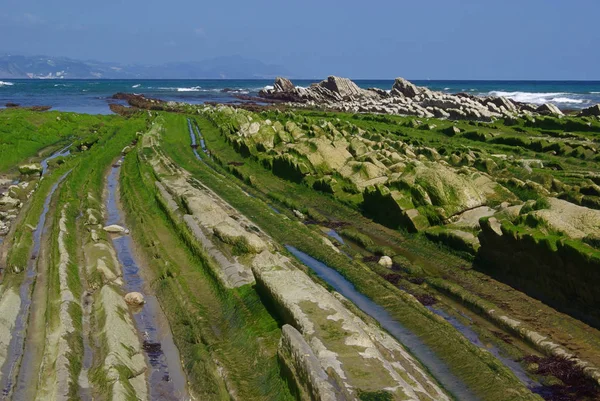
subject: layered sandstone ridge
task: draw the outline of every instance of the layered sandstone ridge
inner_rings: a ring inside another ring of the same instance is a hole
[[[256,289],[263,295],[269,297],[286,324],[283,328],[279,348],[279,356],[289,371],[302,395],[303,400],[358,400],[360,394],[378,394],[385,390],[395,400],[449,400],[447,396],[419,363],[394,339],[377,327],[365,322],[347,308],[336,296],[314,281],[286,256],[280,246],[222,199],[173,163],[163,154],[158,145],[160,128],[156,122],[154,127],[143,139],[143,146],[153,151],[145,153],[160,182],[156,184],[158,198],[175,222],[191,235],[190,242],[198,244],[208,256],[208,264],[223,286],[230,288],[256,283]]]

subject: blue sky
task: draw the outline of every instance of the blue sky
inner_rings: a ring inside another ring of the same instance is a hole
[[[319,78],[332,74],[357,78],[390,78],[402,76],[412,79],[561,79],[600,80],[600,0],[505,0],[501,1],[475,0],[437,0],[405,1],[401,0],[345,1],[316,0],[290,1],[260,0],[244,1],[222,0],[215,1],[187,0],[102,0],[2,0],[0,11],[0,53],[59,56],[117,62],[157,64],[172,61],[196,61],[221,56],[238,55],[284,66],[295,77]]]

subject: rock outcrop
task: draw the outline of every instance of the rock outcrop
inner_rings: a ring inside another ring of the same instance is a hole
[[[31,181],[23,181],[13,186],[13,181],[9,179],[0,179],[0,236],[7,235],[13,222],[17,217],[25,201],[29,199],[37,187],[37,174],[29,175],[26,177],[35,179]]]
[[[361,89],[350,79],[331,76],[328,79],[312,85],[308,88],[299,87],[295,87],[292,82],[287,79],[279,77],[276,79],[272,89],[264,89],[259,92],[259,96],[265,98],[290,102],[298,102],[300,103],[313,102],[321,103],[326,102],[336,102],[355,99],[368,98],[377,98],[381,96],[376,91]]]
[[[24,175],[32,175],[36,174],[40,175],[41,174],[43,170],[40,164],[34,163],[32,164],[28,164],[19,166],[19,172]]]
[[[596,104],[596,105],[588,107],[588,108],[582,110],[579,114],[581,116],[593,116],[600,117],[600,104]]]
[[[274,305],[292,328],[284,329],[279,353],[284,355],[284,361],[299,379],[298,385],[309,395],[306,399],[345,400],[357,399],[359,394],[372,395],[384,392],[393,400],[417,400],[430,399],[443,401],[449,399],[435,382],[431,380],[417,361],[398,343],[381,329],[365,322],[353,313],[333,294],[314,282],[302,271],[294,267],[289,259],[281,254],[264,251],[254,260],[252,268],[259,291],[272,300]],[[360,373],[351,366],[362,366]]]
[[[548,103],[540,106],[535,110],[540,114],[545,115],[558,116],[562,116],[563,114],[558,107],[550,103]]]
[[[596,327],[600,327],[600,314],[596,305],[600,304],[600,288],[596,285],[600,279],[600,252],[597,247],[600,236],[600,211],[577,205],[560,199],[548,198],[542,209],[535,202],[527,203],[515,217],[502,212],[492,217],[482,219],[480,223],[482,230],[479,235],[481,246],[478,253],[478,266],[486,272],[562,311],[578,318]]]
[[[467,120],[490,121],[495,118],[510,118],[520,115],[535,113],[544,115],[561,116],[562,112],[552,104],[539,106],[515,102],[504,97],[480,97],[462,93],[454,94],[433,91],[423,87],[419,87],[404,78],[397,77],[390,92],[379,89],[362,89],[349,79],[332,76],[325,80],[306,88],[294,86],[292,82],[284,78],[277,78],[272,88],[259,91],[259,97],[275,101],[290,102],[297,106],[315,106],[347,112],[363,112],[387,114],[414,115],[421,117],[432,117],[459,120]],[[593,109],[588,113],[596,113]]]
[[[469,150],[459,157],[459,152],[443,156],[433,147],[417,146],[393,136],[375,135],[351,124],[326,122],[319,125],[306,123],[300,125],[290,121],[285,124],[260,119],[244,110],[223,107],[215,113],[228,114],[240,126],[238,130],[227,130],[226,137],[237,147],[247,149],[254,153],[262,152],[263,165],[271,167],[274,174],[289,180],[302,181],[306,176],[314,180],[313,188],[336,195],[346,192],[363,195],[362,208],[370,217],[392,228],[404,227],[410,231],[422,231],[438,221],[445,221],[464,212],[486,205],[492,201],[509,201],[515,197],[489,173],[496,165],[493,159],[477,160],[481,156]],[[305,216],[298,211],[293,211],[299,219],[304,220]],[[207,216],[214,214],[214,210],[206,210],[201,213]],[[432,125],[422,129],[436,130]]]
[[[394,96],[403,96],[413,98],[421,93],[421,89],[407,80],[403,78],[396,78],[392,88],[391,94]]]

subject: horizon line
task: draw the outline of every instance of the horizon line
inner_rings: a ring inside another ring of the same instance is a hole
[[[261,81],[274,80],[278,77],[282,77],[292,81],[296,80],[309,81],[321,81],[332,75],[322,78],[305,78],[278,76],[271,78],[174,78],[36,78],[22,77],[18,78],[12,77],[4,77],[0,76],[0,80],[44,81],[137,81],[144,80],[148,81],[157,80],[167,81],[188,80],[221,81],[243,80],[248,81]],[[600,83],[600,79],[503,79],[483,79],[479,78],[475,79],[459,78],[407,78],[403,77],[387,78],[356,78],[342,77],[355,81],[393,81],[397,78],[403,78],[409,81],[418,81],[422,82],[429,81],[461,82],[461,81],[478,82],[571,82],[596,82]]]

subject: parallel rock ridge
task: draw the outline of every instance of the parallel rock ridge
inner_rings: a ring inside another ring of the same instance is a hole
[[[424,87],[419,87],[403,78],[396,79],[390,92],[379,89],[362,89],[349,79],[332,76],[307,88],[297,87],[288,79],[278,77],[272,89],[262,89],[258,95],[263,98],[293,103],[297,106],[319,106],[347,112],[370,112],[387,114],[414,115],[426,117],[446,118],[456,120],[470,120],[489,121],[495,118],[508,118],[520,115],[542,115],[563,116],[562,111],[552,104],[535,105],[518,102],[502,97],[479,97],[464,93],[450,94],[434,91]],[[600,104],[581,111],[581,116],[600,116]]]
[[[360,393],[372,396],[383,393],[395,400],[448,400],[449,398],[422,366],[394,339],[377,327],[362,320],[326,289],[314,281],[281,252],[281,248],[268,236],[216,194],[193,178],[184,170],[175,170],[174,164],[163,155],[158,147],[153,147],[161,130],[160,124],[156,124],[144,138],[142,144],[153,150],[148,158],[161,182],[156,184],[163,204],[172,205],[168,210],[174,220],[185,224],[192,238],[209,255],[210,266],[225,289],[255,284],[259,288],[259,292],[269,298],[287,323],[283,328],[278,353],[302,395],[301,399],[338,401],[358,399]],[[356,89],[349,85],[343,91],[351,92]],[[185,209],[186,214],[178,215],[175,211]],[[167,173],[173,168],[174,175]],[[182,208],[176,207],[180,201]]]

